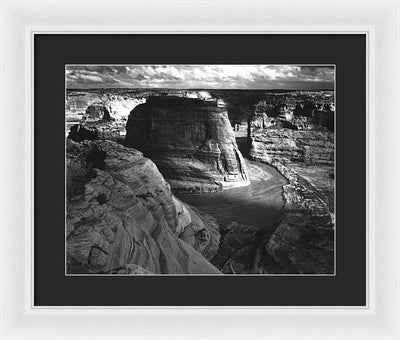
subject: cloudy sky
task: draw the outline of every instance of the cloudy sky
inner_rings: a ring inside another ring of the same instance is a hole
[[[299,90],[334,89],[334,66],[266,65],[103,65],[99,66],[87,65],[66,65],[66,80],[67,88],[179,88],[186,89],[190,88],[203,89],[291,89]]]

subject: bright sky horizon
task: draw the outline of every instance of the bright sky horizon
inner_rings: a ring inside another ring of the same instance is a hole
[[[182,89],[234,89],[275,90],[334,90],[335,69],[333,65],[220,65],[66,65],[66,89],[115,88],[159,88]]]

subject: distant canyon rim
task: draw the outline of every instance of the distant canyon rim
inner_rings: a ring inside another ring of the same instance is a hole
[[[334,194],[335,176],[334,91],[205,90],[137,89],[103,89],[81,90],[73,89],[66,93],[67,195],[66,240],[67,246],[67,274],[115,274],[138,275],[171,274],[185,275],[190,274],[216,275],[231,274],[334,274],[335,249],[334,238],[335,227]]]

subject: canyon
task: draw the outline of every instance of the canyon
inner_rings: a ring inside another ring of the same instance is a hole
[[[199,90],[100,89],[67,91],[67,117],[66,122],[67,154],[67,273],[143,275],[166,274],[265,274],[334,274],[335,233],[334,156],[334,99],[332,91]]]
[[[271,165],[281,173],[287,180],[289,184],[283,185],[283,193],[285,201],[282,210],[285,217],[272,234],[264,246],[266,268],[267,272],[272,269],[276,273],[309,273],[330,274],[334,273],[334,230],[335,226],[334,211],[334,134],[318,116],[306,117],[294,117],[281,114],[277,116],[270,112],[256,112],[249,118],[248,139],[251,146],[249,153],[250,158],[256,161]],[[261,265],[261,272],[265,270]]]

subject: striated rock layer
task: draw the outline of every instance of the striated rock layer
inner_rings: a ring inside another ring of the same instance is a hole
[[[184,98],[171,96],[160,96],[158,97],[150,97],[145,104],[137,106],[130,114],[127,125],[126,145],[134,147],[144,152],[145,156],[152,159],[175,192],[207,192],[220,190],[224,186],[246,185],[250,182],[244,160],[239,150],[225,109],[218,107],[215,102],[208,102],[197,99]]]
[[[283,163],[300,162],[306,164],[328,165],[333,166],[334,162],[334,134],[327,130],[296,130],[288,128],[263,128],[255,125],[253,120],[250,127],[251,148],[250,157],[269,163],[276,161]]]
[[[67,139],[67,268],[69,273],[114,273],[137,274],[217,274],[221,273],[206,259],[211,259],[216,253],[219,241],[218,226],[213,218],[199,212],[175,198],[171,193],[169,185],[164,179],[153,162],[134,149],[127,148],[111,141],[87,141],[76,143]]]

